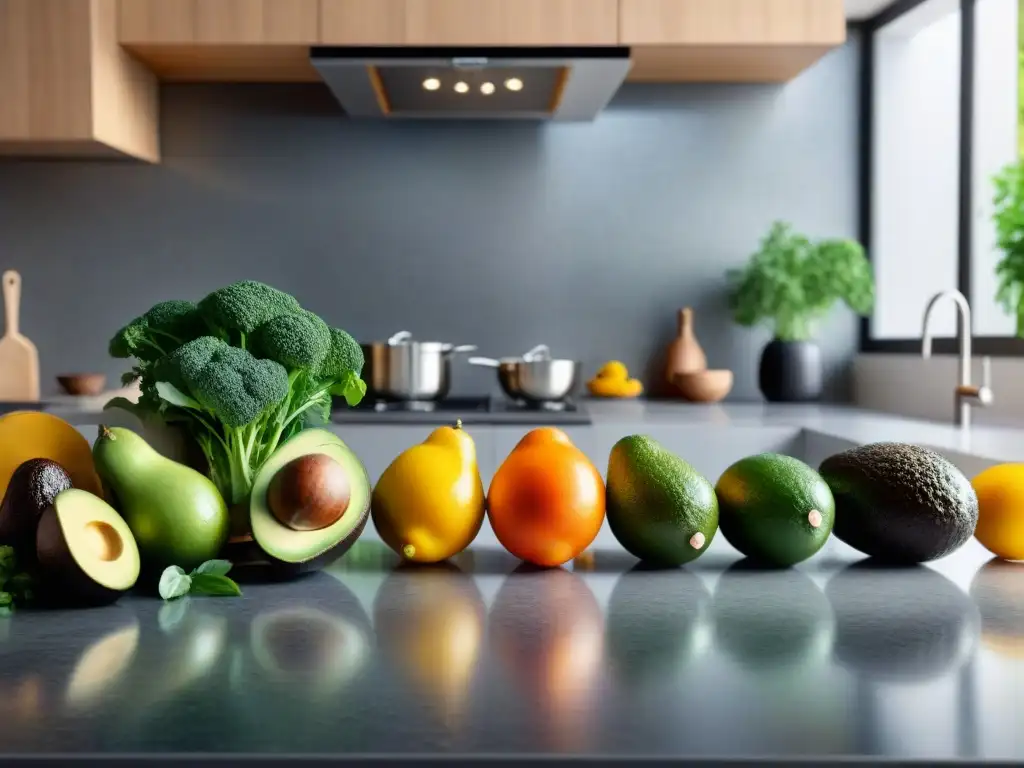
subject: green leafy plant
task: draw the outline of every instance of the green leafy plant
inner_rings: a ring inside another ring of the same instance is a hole
[[[1016,335],[1024,338],[1024,162],[1017,162],[1004,167],[994,179],[994,206],[993,221],[995,226],[997,247],[1003,254],[996,266],[996,274],[998,281],[996,300],[1005,312],[1016,318]]]
[[[334,396],[343,397],[350,406],[358,404],[367,390],[360,376],[364,362],[360,345],[344,330],[330,327],[318,316],[302,308],[294,297],[257,281],[241,281],[215,291],[197,303],[179,300],[161,302],[123,328],[110,340],[109,353],[116,358],[134,358],[132,369],[123,376],[124,383],[140,380],[141,396],[137,403],[116,397],[106,407],[125,408],[140,417],[178,426],[189,433],[205,454],[212,479],[230,505],[247,500],[255,474],[281,443],[312,422],[328,420]]]
[[[160,596],[165,600],[171,600],[188,595],[225,596],[241,596],[240,586],[227,576],[233,565],[227,560],[209,560],[188,573],[178,566],[168,566],[161,575],[158,588]]]
[[[830,311],[836,302],[841,301],[859,315],[867,315],[873,307],[875,295],[873,273],[863,249],[857,242],[846,239],[830,239],[814,242],[794,231],[788,223],[777,220],[763,239],[758,250],[743,268],[728,271],[729,303],[735,322],[742,326],[769,325],[777,339],[785,341],[810,340],[813,336],[815,323]]]
[[[33,599],[33,583],[30,575],[19,570],[15,551],[11,546],[0,546],[0,617],[9,616],[13,611],[16,605],[22,605],[29,602]]]

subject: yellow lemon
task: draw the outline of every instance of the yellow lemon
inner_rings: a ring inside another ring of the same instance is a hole
[[[627,367],[622,363],[616,360],[605,362],[597,372],[596,378],[603,379],[609,379],[617,381],[625,381],[629,375]]]
[[[979,514],[975,535],[979,542],[995,555],[1006,560],[1024,560],[1024,463],[1008,463],[987,468],[971,481],[979,500]]]
[[[378,533],[386,544],[410,562],[439,563],[464,550],[478,534],[485,514],[485,494],[478,468],[475,442],[461,427],[461,422],[454,427],[445,426],[434,430],[423,443],[407,449],[394,460],[380,477],[371,497],[371,516]]]

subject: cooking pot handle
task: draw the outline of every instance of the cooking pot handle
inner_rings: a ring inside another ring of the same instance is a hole
[[[413,337],[410,331],[400,331],[389,338],[387,343],[390,346],[402,343],[408,341]]]
[[[483,357],[478,357],[474,356],[468,358],[467,362],[472,365],[489,367],[494,368],[500,367],[500,362],[495,359]]]
[[[549,360],[551,356],[549,347],[545,344],[541,344],[536,346],[523,355],[523,360],[527,362],[535,360]]]
[[[463,353],[476,351],[477,347],[476,345],[459,345],[451,348],[448,352],[455,353]]]

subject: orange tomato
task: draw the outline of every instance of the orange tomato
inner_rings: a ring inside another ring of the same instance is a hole
[[[488,518],[498,540],[510,553],[527,562],[544,567],[560,566],[576,557],[594,541],[605,519],[605,487],[600,473],[562,430],[548,427],[532,430],[520,441],[495,474],[488,492]]]

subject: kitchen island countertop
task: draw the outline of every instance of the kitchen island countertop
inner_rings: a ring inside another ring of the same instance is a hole
[[[753,572],[724,542],[682,571],[645,571],[619,550],[589,552],[564,569],[534,572],[495,548],[474,548],[455,559],[456,568],[396,569],[396,557],[366,535],[347,556],[324,572],[287,584],[245,585],[242,599],[191,598],[169,603],[139,595],[97,610],[17,613],[0,624],[0,754],[319,754],[342,758],[358,755],[535,755],[699,758],[724,764],[744,758],[958,761],[1024,761],[1020,690],[1024,679],[1024,564],[994,563],[975,542],[931,567],[889,570],[871,568],[835,539],[818,556],[792,570]]]

